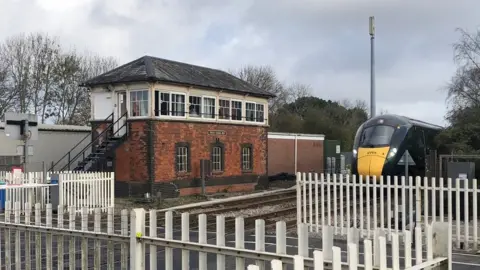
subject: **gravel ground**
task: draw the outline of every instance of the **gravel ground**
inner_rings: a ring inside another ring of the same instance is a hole
[[[161,209],[183,205],[201,202],[206,201],[212,201],[220,199],[251,194],[268,191],[276,190],[286,188],[276,182],[286,182],[284,181],[272,181],[268,189],[262,190],[256,190],[245,192],[219,192],[214,194],[210,194],[206,196],[196,195],[188,196],[184,196],[177,198],[166,199],[154,202],[148,202],[150,203],[143,202],[137,198],[115,198],[115,210],[119,212],[123,209],[131,210],[135,208],[156,209]],[[193,210],[191,213],[194,214]]]
[[[222,213],[225,217],[233,217],[240,216],[247,217],[257,215],[265,214],[293,207],[297,204],[292,202],[293,203],[287,203],[276,205],[272,205],[256,208],[244,209],[237,211]]]
[[[124,209],[130,210],[135,208],[156,209],[161,209],[183,205],[201,202],[209,200],[205,197],[201,196],[185,196],[177,198],[171,199],[166,199],[158,201],[150,202],[143,202],[137,198],[115,198],[115,211],[119,212]]]

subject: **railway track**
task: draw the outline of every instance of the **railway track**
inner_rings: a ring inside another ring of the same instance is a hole
[[[224,207],[216,207],[216,208],[197,211],[193,213],[190,212],[190,230],[198,230],[198,214],[207,214],[207,231],[216,231],[216,215],[223,214],[225,215],[225,229],[226,233],[233,233],[235,230],[235,218],[238,216],[244,216],[244,227],[245,231],[255,230],[255,220],[260,219],[265,220],[265,226],[268,227],[274,226],[276,222],[275,218],[277,218],[296,213],[296,191],[292,189],[292,191],[283,195],[283,197],[277,198],[265,198],[261,201],[251,202]],[[277,206],[279,205],[290,205],[283,209],[274,209],[270,211],[266,209],[264,213],[252,214],[239,213],[236,211],[242,211],[247,212],[250,210],[255,211],[260,207]],[[181,222],[181,213],[175,213],[174,215],[173,226],[180,226]]]
[[[245,231],[254,230],[255,226],[255,220],[260,219],[264,219],[266,230],[272,229],[274,232],[276,222],[279,220],[285,221],[287,226],[287,231],[296,228],[298,222],[296,214],[297,208],[297,189],[290,189],[281,194],[276,194],[275,196],[263,197],[258,198],[254,201],[248,199],[227,203],[230,205],[220,204],[216,206],[203,209],[191,209],[181,212],[190,212],[190,228],[194,230],[198,229],[198,214],[207,214],[207,229],[210,231],[215,231],[216,223],[215,215],[222,214],[226,214],[225,219],[225,230],[229,232],[233,232],[235,228],[235,216],[244,216]],[[350,224],[357,223],[360,216],[360,212],[369,204],[371,205],[374,199],[366,200],[366,186],[361,193],[358,186],[355,194],[352,190],[353,186],[349,186],[348,199],[347,201],[347,186],[324,188],[324,193],[320,194],[320,188],[318,188],[319,193],[318,200],[324,203],[324,218],[328,218],[330,213],[332,225],[336,214],[338,224],[341,218],[340,214],[343,210],[344,217],[347,211],[351,211],[350,218],[351,216]],[[243,215],[242,213],[237,213],[233,216],[229,216],[229,213],[266,206],[273,206],[286,203],[292,204],[284,209],[279,210],[265,211],[264,213]],[[181,226],[181,213],[174,213],[174,226]],[[353,205],[354,201],[357,209],[357,220],[353,220]],[[330,202],[330,212],[328,214],[327,199],[333,200],[336,196],[336,202]],[[307,187],[305,197],[309,200],[309,195],[310,191]],[[319,205],[319,219],[322,215],[321,210],[321,205]],[[302,202],[304,197],[304,189],[301,190]],[[316,220],[315,211],[314,209],[312,220]],[[159,224],[163,224],[165,219],[161,218]],[[370,191],[370,198],[374,197],[372,191]],[[377,200],[382,199],[378,197],[381,194],[377,192]],[[307,205],[307,213],[309,213],[309,205]],[[315,201],[312,206],[315,210]],[[314,195],[311,200],[315,200]],[[345,220],[343,225],[347,225]],[[341,193],[339,189],[343,189]],[[385,191],[384,196],[387,196]],[[341,211],[340,207],[344,208]]]
[[[178,210],[173,210],[173,229],[179,230],[181,226],[181,214],[185,212],[189,212],[189,228],[193,231],[198,230],[198,214],[205,214],[207,217],[207,230],[211,232],[216,231],[216,215],[223,214],[225,217],[225,233],[229,234],[235,232],[235,217],[240,216],[244,216],[244,228],[246,232],[252,232],[255,228],[255,221],[262,218],[265,222],[265,228],[266,232],[274,232],[277,221],[281,220],[285,222],[288,230],[293,232],[297,225],[297,189],[287,189],[280,192],[252,198],[225,201],[220,203],[206,206],[196,206],[188,207]],[[324,189],[324,193],[320,194],[319,188],[319,202],[324,204],[324,218],[328,217],[328,210],[326,201],[328,197],[332,200],[336,197],[336,202],[331,201],[330,214],[332,221],[335,214],[339,215],[341,211],[338,206],[343,205],[343,213],[345,216],[356,196],[356,201],[357,209],[362,209],[366,204],[371,202],[364,199],[361,201],[359,192],[349,192],[349,199],[350,205],[347,205],[347,200],[345,186],[342,193],[343,197],[340,196],[340,187],[336,188]],[[165,211],[157,211],[157,227],[165,227]],[[120,229],[120,216],[116,215],[114,219],[116,231]],[[88,223],[88,227],[94,228],[94,216],[89,214]],[[102,215],[102,228],[106,227],[107,218],[105,212]],[[316,207],[315,202],[312,204],[313,212],[312,220],[316,220],[315,211]],[[64,214],[64,226],[68,228],[68,214]],[[150,222],[150,216],[147,211],[145,225],[148,226]],[[319,203],[319,219],[322,219],[321,206]],[[77,227],[80,228],[80,216],[77,216]],[[309,191],[307,188],[306,193],[307,201],[309,198]],[[53,223],[57,224],[55,213]],[[310,206],[307,204],[307,211],[308,215]],[[332,196],[335,191],[338,196]],[[32,212],[32,223],[34,219],[34,215]],[[301,194],[303,203],[303,189]],[[261,212],[258,208],[263,208]],[[339,202],[343,200],[343,204]],[[280,205],[284,207],[277,207]]]
[[[231,216],[227,213],[249,209],[254,209],[261,206],[277,205],[283,203],[289,203],[292,205],[280,210],[267,211],[263,213],[247,215],[244,215],[244,225],[245,231],[253,231],[255,227],[255,220],[262,219],[265,221],[265,227],[266,231],[275,231],[276,222],[280,220],[285,221],[287,229],[292,229],[297,227],[297,219],[296,215],[297,211],[297,193],[296,189],[287,191],[281,198],[266,198],[253,202],[247,202],[230,206],[223,207],[219,205],[218,207],[196,211],[192,213],[191,211],[185,211],[190,213],[190,230],[198,230],[198,214],[207,214],[207,230],[211,231],[215,231],[216,225],[216,220],[215,215],[222,214],[227,214],[225,217],[225,229],[227,234],[235,231],[235,216],[242,216],[242,213],[237,213]],[[333,199],[333,193],[337,191],[336,203],[331,202],[331,216],[335,214],[334,206],[339,206],[341,200],[344,200],[343,207],[345,212],[349,206],[346,203],[346,195],[342,199],[339,195],[339,189],[330,188],[330,198]],[[174,213],[173,227],[181,226],[181,213]],[[326,188],[324,193],[319,199],[328,197],[328,191]],[[350,198],[350,202],[353,202],[354,194],[349,194]],[[357,205],[360,205],[359,195],[357,193]],[[307,198],[309,198],[309,191],[307,188],[306,193]],[[341,210],[337,209],[336,213],[339,214]],[[364,199],[363,206],[367,203]],[[312,205],[315,209],[315,201]],[[303,198],[303,189],[302,191],[302,200]],[[308,205],[307,212],[309,207]]]

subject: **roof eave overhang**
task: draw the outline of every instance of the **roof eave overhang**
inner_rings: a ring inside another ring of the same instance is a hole
[[[91,87],[109,85],[113,85],[119,83],[128,83],[151,82],[156,82],[176,85],[189,86],[197,87],[207,89],[226,91],[237,94],[243,94],[241,95],[247,94],[253,96],[261,97],[271,99],[269,98],[274,98],[277,96],[274,94],[252,93],[247,93],[235,90],[229,89],[225,89],[211,88],[204,86],[194,84],[182,83],[172,81],[160,80],[152,76],[141,79],[127,80],[122,80],[114,82],[89,83],[88,81],[83,83],[79,84],[79,87]]]

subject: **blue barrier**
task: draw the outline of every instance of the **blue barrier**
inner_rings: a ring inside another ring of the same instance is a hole
[[[53,186],[49,188],[49,196],[50,202],[52,205],[52,210],[55,211],[58,209],[59,199],[59,185],[58,187],[59,181],[59,174],[51,174],[50,177],[50,184]]]
[[[3,211],[5,210],[6,198],[6,190],[7,189],[4,188],[0,189],[0,210]],[[4,186],[7,184],[2,180],[0,180],[0,186]]]
[[[51,174],[50,177],[50,184],[58,184],[59,178],[59,174]]]

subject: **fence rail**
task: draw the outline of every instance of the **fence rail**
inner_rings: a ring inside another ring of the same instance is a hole
[[[425,228],[427,224],[436,221],[447,222],[451,225],[454,232],[453,237],[457,248],[478,249],[478,196],[479,191],[476,178],[472,180],[432,178],[409,177],[406,182],[404,177],[381,177],[381,178],[344,175],[330,175],[306,173],[297,173],[297,216],[298,222],[308,224],[310,231],[318,232],[322,226],[333,226],[337,234],[346,235],[348,226],[360,229],[362,236],[373,237],[376,228],[381,228],[387,233],[387,237],[393,233],[402,233],[408,229],[412,231],[417,225]]]
[[[400,269],[423,266],[444,265],[450,263],[451,253],[441,243],[449,224],[443,223],[434,223],[428,226],[424,235],[418,233],[415,235],[416,241],[425,242],[425,250],[420,243],[416,256],[412,256],[410,231],[402,239],[399,234],[392,234],[392,241],[379,234],[372,240],[366,239],[361,242],[359,238],[351,237],[346,249],[335,245],[330,234],[334,227],[323,227],[324,234],[321,248],[311,252],[307,224],[300,224],[298,229],[297,248],[293,249],[287,245],[286,224],[282,221],[277,221],[274,247],[266,243],[264,220],[256,220],[256,227],[254,237],[254,246],[245,239],[253,237],[245,233],[243,216],[235,219],[236,230],[233,241],[225,233],[225,216],[216,216],[216,232],[207,232],[207,217],[204,213],[198,216],[199,226],[198,232],[192,232],[189,227],[189,213],[183,213],[180,231],[173,229],[173,215],[171,211],[165,212],[165,224],[157,224],[157,210],[134,209],[130,212],[122,209],[120,223],[114,223],[114,208],[108,208],[107,215],[102,215],[100,209],[95,209],[93,219],[88,213],[88,208],[82,207],[79,227],[77,216],[71,210],[66,217],[64,207],[60,205],[55,217],[52,212],[52,207],[49,203],[46,208],[46,215],[43,216],[38,203],[33,210],[27,203],[23,216],[18,202],[14,204],[7,202],[4,220],[0,220],[1,240],[0,264],[7,269],[42,269],[45,265],[47,269],[62,269],[67,266],[71,269],[79,268],[84,269],[195,269],[265,269],[269,265],[274,269],[281,269],[288,264],[296,270],[312,267],[316,269],[355,269],[359,268],[372,269]],[[391,256],[392,260],[387,260],[387,255]]]

